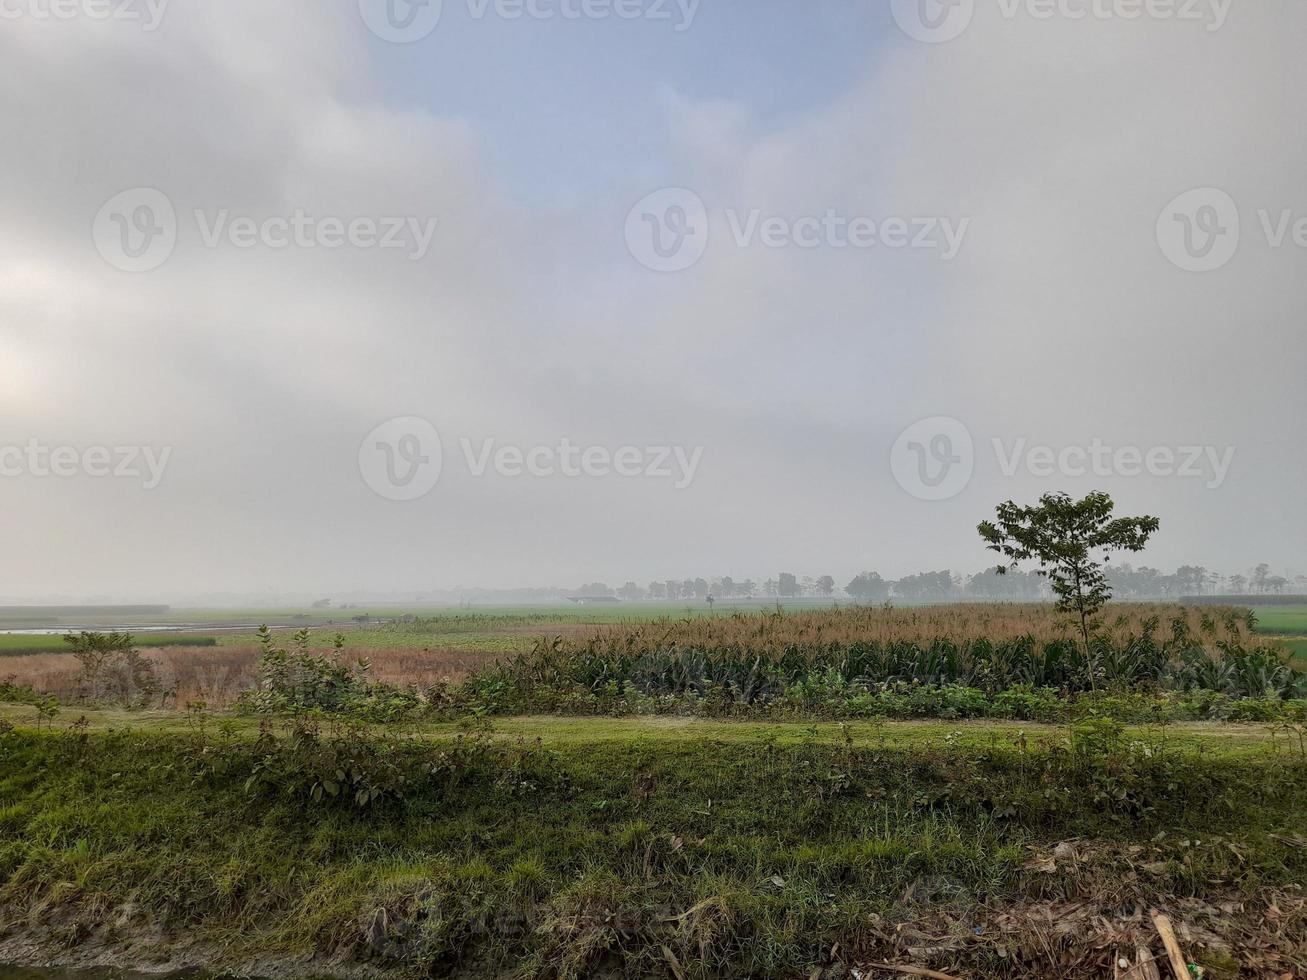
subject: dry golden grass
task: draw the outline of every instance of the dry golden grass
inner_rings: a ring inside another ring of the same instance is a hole
[[[257,645],[208,648],[168,647],[141,652],[143,657],[153,663],[163,690],[169,694],[168,702],[183,707],[187,702],[201,700],[213,707],[225,707],[257,684],[260,649]],[[472,672],[497,660],[503,654],[451,649],[414,650],[402,648],[366,650],[366,658],[372,663],[371,679],[383,683],[424,688],[441,681],[457,683]],[[31,687],[70,702],[81,696],[78,662],[68,654],[40,654],[4,658],[0,663],[0,680]]]

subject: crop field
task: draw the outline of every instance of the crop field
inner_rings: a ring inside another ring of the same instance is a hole
[[[609,606],[499,607],[488,610],[447,609],[408,611],[382,622],[305,625],[306,611],[225,610],[227,624],[267,619],[281,635],[298,628],[307,629],[312,645],[325,650],[340,633],[347,658],[367,658],[377,682],[425,689],[440,682],[457,684],[493,663],[527,654],[540,644],[598,641],[679,644],[726,643],[749,648],[859,642],[964,643],[980,638],[996,642],[1028,636],[1040,642],[1067,641],[1074,634],[1070,623],[1045,605],[963,604],[888,608],[785,603],[780,616],[776,606],[718,604],[714,610],[701,605],[639,603]],[[156,666],[176,705],[199,699],[215,707],[229,704],[256,684],[259,650],[253,628],[227,628],[212,635],[149,633],[135,635],[136,643]],[[1155,618],[1160,632],[1169,632],[1180,619],[1187,633],[1209,644],[1231,635],[1282,646],[1300,669],[1307,669],[1307,637],[1294,634],[1307,627],[1307,607],[1258,607],[1256,631],[1249,630],[1246,609],[1122,604],[1104,619],[1104,636],[1123,636]],[[77,696],[79,668],[60,635],[0,635],[0,680],[34,687],[68,700]],[[178,610],[164,617],[183,624],[217,619],[212,610]]]

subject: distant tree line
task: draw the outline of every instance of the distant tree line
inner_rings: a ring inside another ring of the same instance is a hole
[[[970,576],[956,575],[949,570],[921,572],[893,580],[872,571],[861,573],[841,587],[831,575],[813,577],[784,572],[760,582],[748,578],[737,580],[730,576],[654,581],[642,586],[631,580],[616,588],[601,582],[587,583],[569,593],[575,596],[613,597],[628,601],[717,601],[757,599],[813,599],[852,600],[860,603],[968,601],[1043,601],[1053,597],[1047,579],[1034,571],[1010,570],[1001,575],[997,565]],[[1166,599],[1204,595],[1272,595],[1294,590],[1307,594],[1307,575],[1292,579],[1272,574],[1268,564],[1260,564],[1246,574],[1220,575],[1201,566],[1185,565],[1168,574],[1146,566],[1134,567],[1124,564],[1106,566],[1105,574],[1113,594],[1119,599]]]

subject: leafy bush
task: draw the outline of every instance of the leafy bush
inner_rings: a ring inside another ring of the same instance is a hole
[[[32,705],[44,700],[45,696],[29,686],[16,684],[11,680],[0,682],[0,702],[6,703]]]
[[[241,700],[245,708],[259,713],[298,712],[313,709],[330,712],[341,710],[351,698],[366,689],[366,676],[371,664],[363,659],[351,667],[342,661],[344,638],[337,634],[332,655],[316,655],[309,650],[310,635],[308,629],[295,632],[290,649],[277,646],[269,628],[265,625],[257,631],[261,648],[259,690]]]
[[[1048,688],[1033,688],[1028,685],[1022,685],[997,693],[992,700],[992,709],[994,716],[1019,720],[1049,722],[1061,720],[1066,712],[1067,702],[1058,696],[1058,692]]]
[[[67,634],[63,638],[81,667],[79,681],[82,697],[94,701],[106,701],[134,709],[146,708],[160,697],[161,689],[152,663],[141,656],[134,646],[130,633],[112,632],[108,634],[84,631],[78,634]]]
[[[347,716],[360,721],[380,723],[405,721],[425,713],[430,706],[416,691],[369,683],[370,662],[363,658],[350,665],[343,658],[344,637],[336,635],[331,654],[317,654],[310,650],[310,634],[306,629],[295,632],[290,649],[277,646],[271,632],[265,625],[258,632],[261,648],[259,689],[243,695],[237,703],[238,710],[261,714],[292,714],[315,713]]]
[[[408,787],[439,775],[443,759],[414,761],[400,751],[395,738],[374,735],[357,728],[342,728],[325,737],[315,723],[299,720],[286,738],[278,738],[266,724],[253,748],[254,762],[244,787],[248,794],[281,797],[307,805],[342,805],[360,810],[403,799]]]

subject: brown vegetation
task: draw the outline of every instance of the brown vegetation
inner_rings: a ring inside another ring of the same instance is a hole
[[[228,706],[242,693],[256,687],[260,650],[256,645],[207,648],[168,647],[141,652],[142,657],[153,664],[168,706],[181,707],[192,701],[203,701],[211,707]],[[457,682],[502,656],[496,653],[448,649],[379,648],[367,650],[365,655],[372,665],[371,679],[390,684],[426,688],[440,681]],[[40,654],[5,658],[0,664],[0,680],[28,686],[68,702],[84,696],[79,664],[70,656],[62,654]]]

